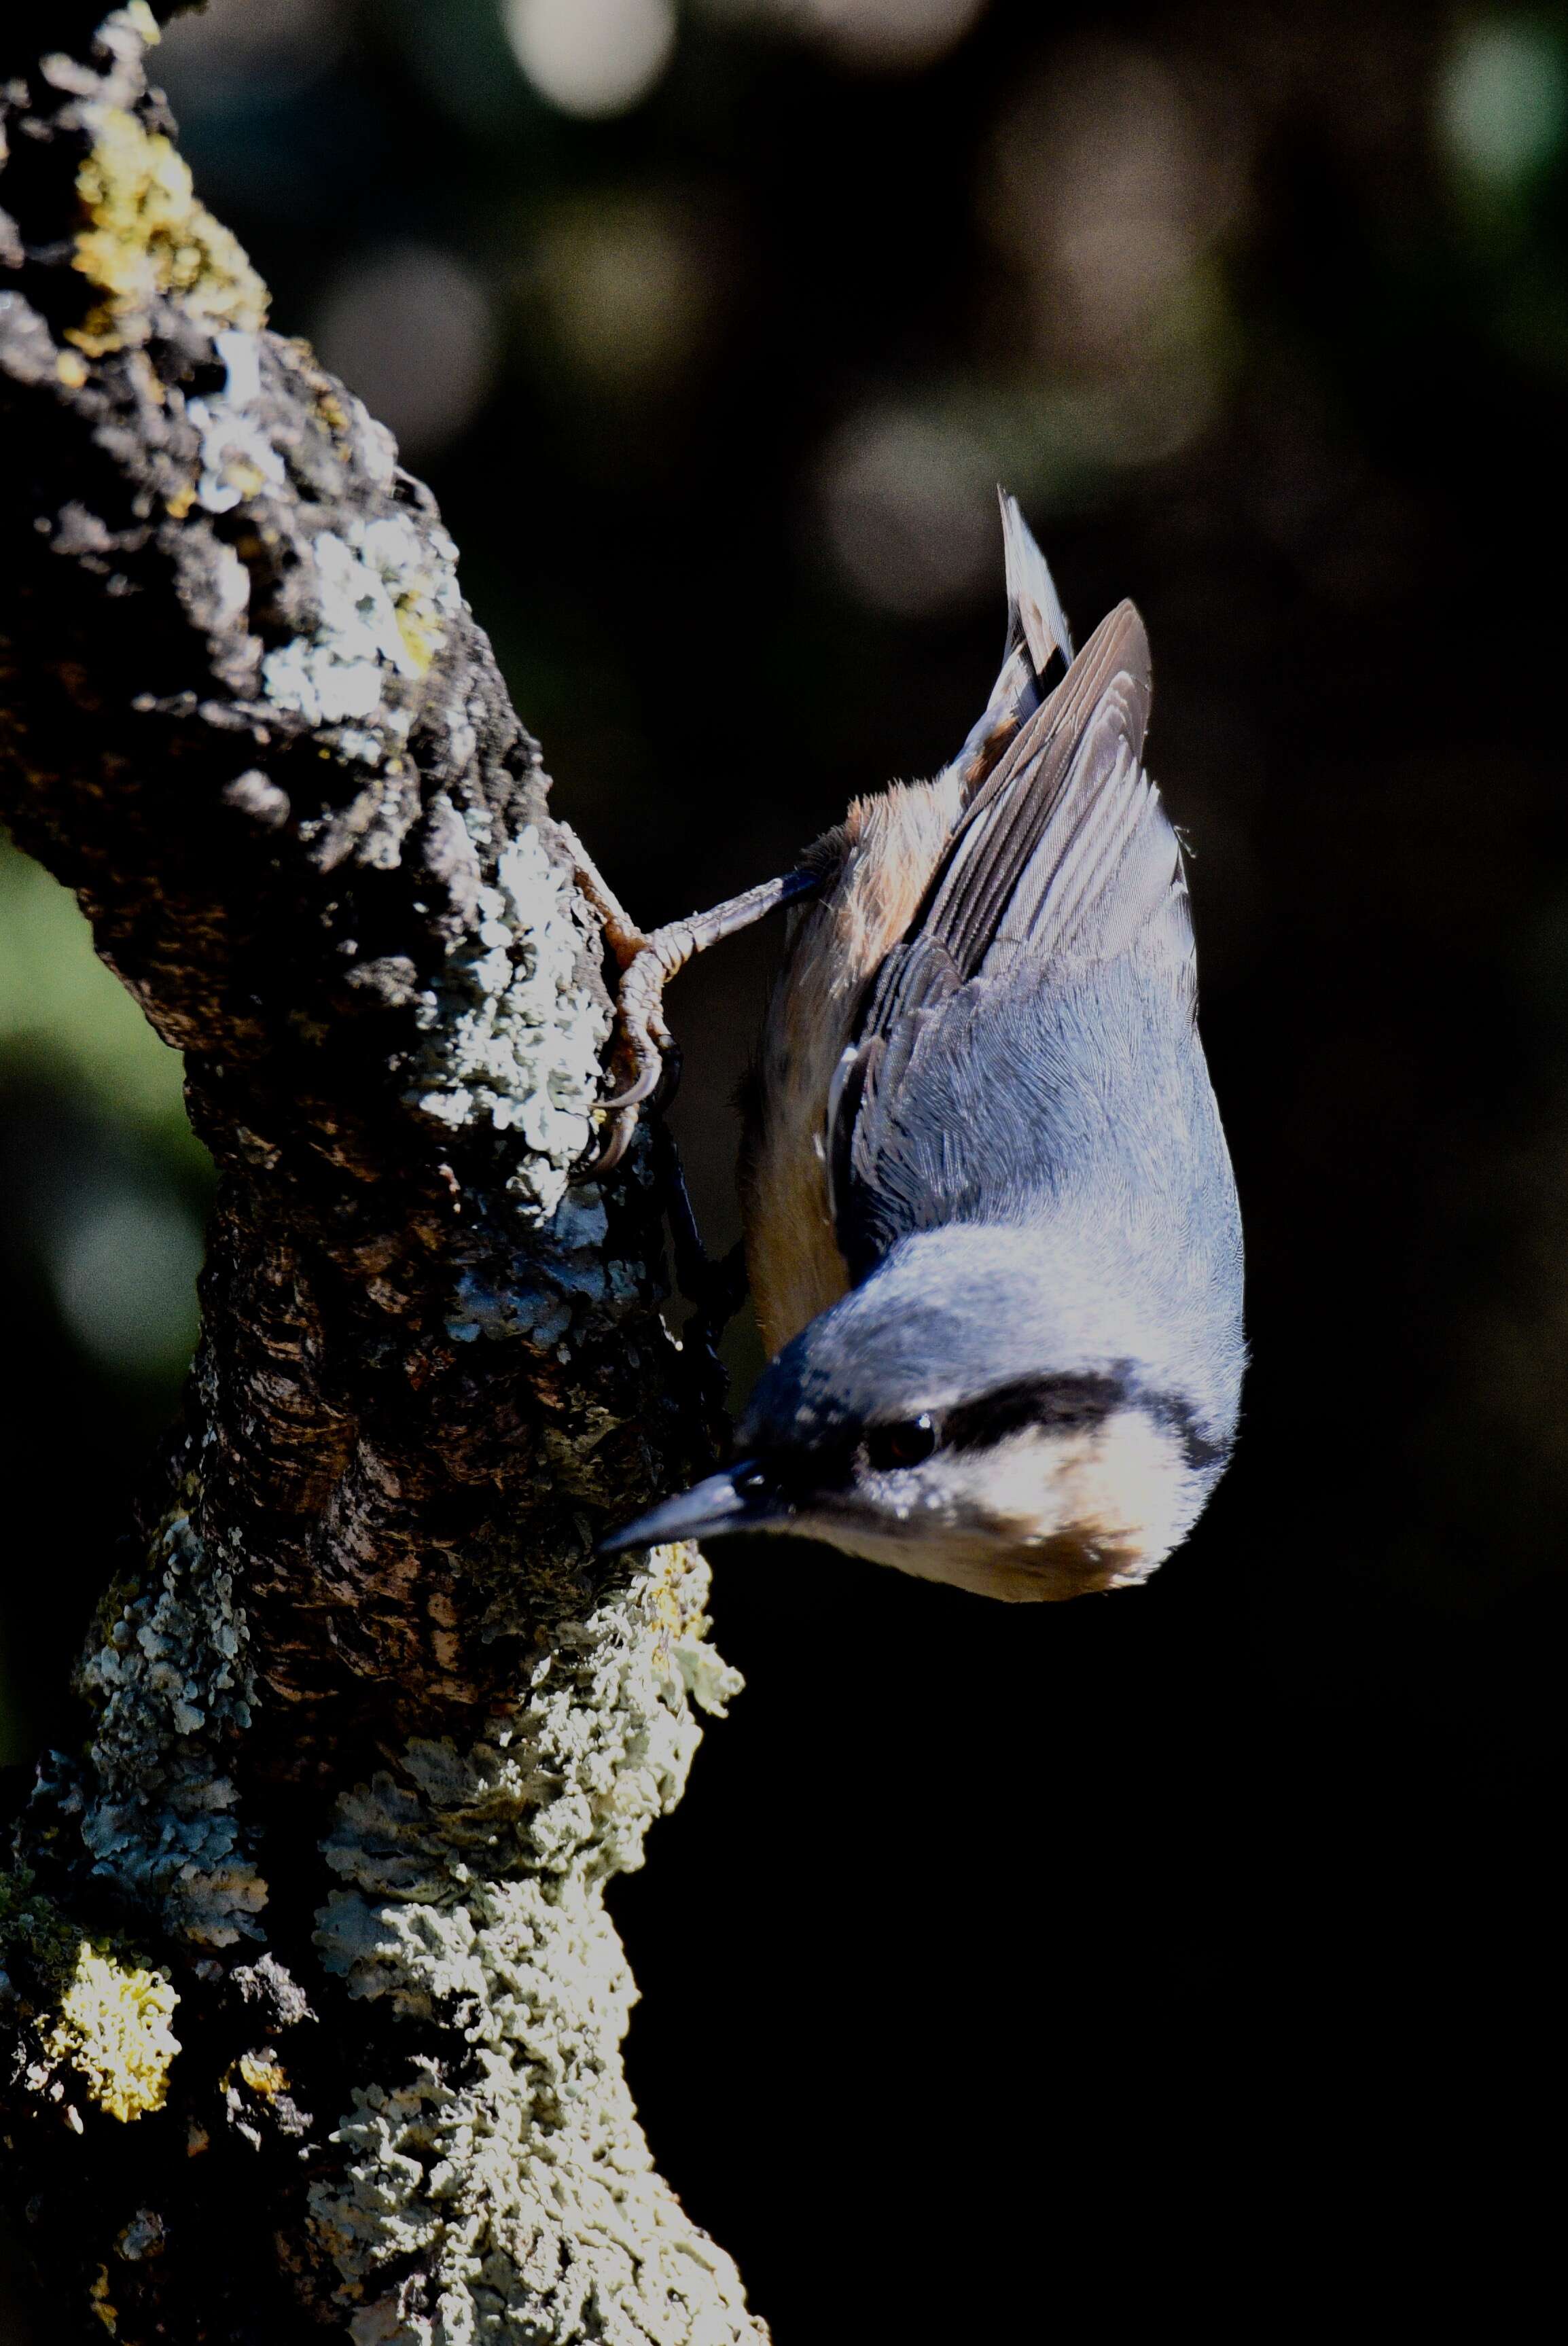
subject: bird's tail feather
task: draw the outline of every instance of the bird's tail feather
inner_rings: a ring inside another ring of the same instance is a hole
[[[1013,497],[998,488],[1003,532],[1009,627],[1003,663],[986,706],[955,761],[966,801],[972,797],[994,769],[1012,740],[1067,670],[1074,658],[1071,634],[1045,561]]]
[[[1044,679],[1054,657],[1059,654],[1064,669],[1072,663],[1074,652],[1070,631],[1047,565],[1013,495],[999,486],[998,495],[1003,530],[1009,619],[1008,653],[1022,645],[1027,648],[1037,678]]]

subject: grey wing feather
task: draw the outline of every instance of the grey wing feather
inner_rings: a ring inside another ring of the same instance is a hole
[[[840,1240],[854,1270],[889,1239],[888,1210],[902,1184],[894,1159],[938,1145],[939,1135],[921,1129],[922,1088],[945,1100],[948,1087],[927,1078],[943,1048],[970,1045],[983,996],[1033,996],[1142,945],[1165,974],[1159,983],[1172,1016],[1190,1028],[1196,998],[1191,928],[1179,845],[1140,762],[1151,693],[1146,638],[1135,608],[1125,603],[1100,626],[1056,691],[1035,711],[968,808],[909,934],[886,958],[865,1007],[852,1063],[837,1089],[830,1150]],[[987,1143],[983,1112],[968,1130],[942,1129],[939,1151],[962,1189],[976,1187],[958,1160],[983,1158]]]

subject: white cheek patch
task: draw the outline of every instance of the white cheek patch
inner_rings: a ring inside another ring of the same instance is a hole
[[[1028,1427],[987,1448],[954,1453],[940,1450],[921,1467],[876,1478],[875,1493],[848,1505],[825,1505],[781,1526],[918,1576],[949,1583],[1009,1601],[1045,1601],[1143,1582],[1179,1542],[1201,1511],[1204,1491],[1174,1433],[1130,1405],[1093,1426],[1073,1430]]]
[[[1068,1431],[1026,1428],[985,1450],[938,1455],[906,1479],[908,1504],[900,1506],[899,1536],[876,1542],[879,1556],[915,1572],[977,1586],[1055,1576],[1052,1543],[1079,1547],[1095,1586],[1112,1586],[1142,1581],[1177,1544],[1200,1510],[1203,1495],[1176,1436],[1138,1409],[1127,1408],[1090,1427]],[[1038,1590],[1009,1586],[1005,1594],[1054,1593],[1043,1585]]]
[[[1028,1515],[1030,1476],[1043,1537],[1078,1529],[1142,1557],[1145,1570],[1152,1568],[1178,1541],[1197,1514],[1202,1496],[1176,1435],[1137,1409],[1119,1410],[1096,1427],[1067,1435],[1040,1431],[1020,1437],[1028,1456],[1009,1468],[1008,1487]]]

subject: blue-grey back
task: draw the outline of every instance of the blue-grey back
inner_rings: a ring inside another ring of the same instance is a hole
[[[1143,1331],[1160,1374],[1180,1375],[1218,1424],[1233,1423],[1241,1368],[1241,1243],[1234,1179],[1196,1026],[1196,955],[1181,848],[1140,759],[1149,699],[1147,642],[1135,609],[1124,604],[1100,627],[967,812],[918,920],[882,967],[833,1115],[834,1205],[840,1244],[855,1281],[872,1281],[894,1252],[926,1233],[991,1229],[1028,1238],[1033,1313],[1048,1315],[1051,1285],[1078,1282],[1095,1326],[1062,1331],[1061,1342],[1115,1344],[1115,1326]]]
[[[1200,1380],[1217,1406],[1225,1385],[1240,1381],[1242,1259],[1239,1216],[1230,1160],[1196,1027],[1166,968],[1135,950],[1109,964],[1044,974],[1038,985],[974,983],[915,1048],[905,1081],[888,1106],[880,1148],[858,1204],[869,1268],[911,1234],[968,1224],[1031,1232],[1048,1244],[1053,1258],[1095,1266],[1102,1281],[1123,1287],[1139,1324],[1157,1318],[1179,1351],[1211,1356]]]

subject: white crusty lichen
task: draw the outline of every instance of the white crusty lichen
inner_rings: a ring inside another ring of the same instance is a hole
[[[543,1219],[560,1206],[572,1167],[588,1149],[601,1077],[600,1056],[612,1025],[607,1002],[580,983],[589,918],[569,873],[551,862],[535,824],[500,848],[494,883],[479,886],[476,926],[447,959],[441,985],[425,995],[418,1015],[426,1039],[411,1099],[427,1115],[455,1129],[478,1124],[516,1133],[525,1147],[507,1187],[529,1213]]]
[[[541,2346],[591,2337],[611,2346],[756,2346],[768,2332],[747,2310],[738,2272],[657,2176],[623,2076],[619,2048],[636,1991],[602,1897],[607,1879],[641,1863],[647,1824],[678,1800],[699,1734],[686,1692],[719,1709],[740,1682],[705,1644],[708,1569],[693,1548],[657,1550],[641,1579],[581,1622],[559,1630],[515,1719],[466,1752],[447,1742],[411,1742],[396,1775],[382,1774],[343,1800],[326,1856],[345,1882],[318,1917],[323,1958],[357,1996],[380,1999],[414,2023],[436,2017],[463,2049],[457,2061],[412,2048],[405,2076],[361,2090],[338,2129],[346,2166],[312,2192],[312,2225],[337,2264],[354,2346]]]
[[[253,1917],[266,1902],[266,1886],[246,1852],[234,1810],[237,1789],[226,1772],[226,1747],[249,1725],[251,1695],[246,1622],[230,1572],[203,1547],[186,1514],[168,1520],[157,1541],[146,1586],[113,1599],[102,1640],[82,1666],[81,1687],[99,1709],[79,1828],[97,1871],[158,1910],[171,1934],[213,1947],[260,1933]]]
[[[226,368],[223,390],[206,398],[190,397],[185,412],[200,434],[200,470],[194,494],[196,503],[213,515],[227,514],[266,486],[281,490],[286,484],[285,465],[260,423],[249,412],[260,403],[260,335],[242,329],[230,329],[214,336],[214,351]]]
[[[291,584],[309,596],[311,625],[266,655],[261,666],[264,694],[272,706],[301,717],[327,745],[362,764],[374,765],[402,751],[419,704],[412,688],[423,679],[462,607],[454,548],[444,529],[429,516],[397,510],[371,519],[354,516],[309,540],[308,566]]]

